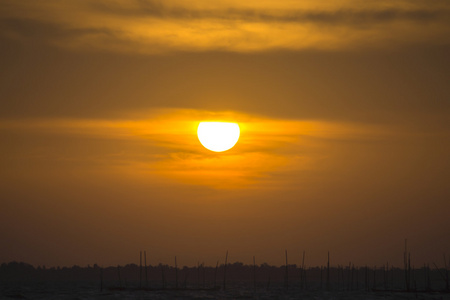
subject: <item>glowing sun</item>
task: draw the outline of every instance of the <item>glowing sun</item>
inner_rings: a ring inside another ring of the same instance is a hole
[[[231,149],[237,142],[239,138],[240,134],[240,129],[238,123],[216,122],[201,122],[198,127],[197,132],[198,137],[200,142],[203,146],[209,150],[216,152],[222,152]]]

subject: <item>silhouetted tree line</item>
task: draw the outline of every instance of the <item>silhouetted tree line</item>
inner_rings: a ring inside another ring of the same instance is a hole
[[[123,266],[112,266],[103,268],[97,265],[82,267],[76,266],[47,268],[43,266],[35,267],[29,264],[21,262],[9,262],[0,265],[0,278],[1,282],[54,281],[90,281],[103,282],[109,286],[134,287],[140,286],[157,288],[166,287],[175,287],[208,288],[222,285],[224,278],[225,269],[223,264],[211,267],[200,264],[195,267],[186,267],[176,268],[172,266],[160,264],[155,266],[141,266],[134,264],[130,264]],[[226,264],[226,280],[231,283],[238,283],[248,285],[255,285],[255,288],[266,288],[284,282],[291,288],[307,290],[375,290],[403,289],[405,285],[404,269],[391,267],[376,268],[347,266],[329,267],[311,267],[303,269],[295,264],[277,267],[264,263],[260,265],[246,265],[240,262]],[[409,279],[411,288],[417,290],[445,290],[445,282],[440,278],[445,269],[434,269],[424,266],[424,267],[412,270]]]

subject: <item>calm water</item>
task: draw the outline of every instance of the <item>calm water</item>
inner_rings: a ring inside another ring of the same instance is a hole
[[[230,284],[226,291],[200,291],[196,290],[174,291],[167,290],[157,291],[128,290],[120,291],[114,291],[107,289],[107,283],[101,292],[100,288],[100,284],[91,282],[41,282],[39,283],[2,283],[1,290],[1,299],[444,299],[450,299],[450,294],[442,294],[436,293],[432,294],[396,293],[375,293],[360,291],[338,291],[334,292],[316,291],[303,291],[293,288],[286,291],[282,285],[274,286],[268,289],[259,286],[256,291],[247,285]]]

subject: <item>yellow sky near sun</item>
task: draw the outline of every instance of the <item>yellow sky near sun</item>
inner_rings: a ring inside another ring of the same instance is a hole
[[[256,188],[260,189],[297,188],[296,178],[288,179],[282,176],[273,176],[274,173],[286,173],[321,168],[319,161],[325,157],[322,142],[328,140],[364,140],[387,134],[386,130],[379,126],[319,121],[273,119],[234,112],[212,112],[193,110],[156,110],[148,113],[147,118],[135,117],[127,119],[95,120],[77,119],[61,119],[4,121],[0,122],[0,129],[25,132],[26,136],[45,135],[83,140],[77,143],[84,146],[81,154],[72,149],[69,155],[75,168],[78,161],[95,166],[102,166],[104,172],[110,172],[125,175],[140,181],[152,178],[158,178],[190,185],[199,185],[222,189]],[[239,123],[241,134],[239,141],[231,150],[220,153],[212,152],[202,147],[196,135],[197,125],[202,121],[229,121]],[[50,156],[49,161],[58,161],[61,152],[48,147],[44,154]],[[112,141],[108,147],[93,145],[92,140],[105,140]],[[327,152],[332,153],[329,148]]]
[[[422,2],[416,1],[381,1],[371,2],[355,0],[337,1],[198,1],[93,1],[89,0],[77,1],[63,1],[48,0],[36,2],[3,1],[0,14],[3,18],[37,23],[26,23],[20,27],[23,31],[6,27],[2,30],[2,35],[27,42],[33,39],[66,48],[79,49],[95,49],[100,50],[151,54],[169,51],[208,51],[212,50],[248,52],[275,49],[354,49],[368,47],[390,47],[417,43],[442,42],[450,35],[450,5],[445,1]],[[44,27],[40,36],[34,36],[33,27]]]

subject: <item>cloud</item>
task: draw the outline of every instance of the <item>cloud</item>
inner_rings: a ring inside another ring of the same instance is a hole
[[[272,10],[270,8],[260,8],[256,9],[233,7],[214,9],[203,9],[178,6],[170,6],[158,1],[137,1],[134,6],[124,7],[123,4],[98,2],[92,4],[92,7],[100,13],[107,13],[119,16],[138,17],[148,17],[162,19],[179,19],[186,20],[213,19],[231,21],[257,22],[270,23],[314,23],[318,25],[346,25],[350,26],[359,25],[376,25],[381,23],[401,21],[418,22],[418,23],[444,20],[448,19],[450,14],[448,10],[429,8],[419,8],[407,9],[399,7],[395,8],[364,9],[342,8],[331,11],[327,10],[310,10],[306,9],[298,10],[276,8]]]
[[[334,151],[329,149],[325,154],[324,147],[357,141],[361,143],[375,141],[381,137],[389,137],[388,130],[378,127],[356,124],[333,122],[273,119],[234,112],[213,112],[194,110],[163,110],[155,111],[146,119],[133,118],[125,119],[44,119],[4,120],[0,122],[0,130],[15,136],[2,151],[2,157],[8,157],[9,162],[27,161],[27,166],[37,166],[46,165],[49,169],[62,168],[65,174],[75,169],[90,172],[94,169],[106,174],[125,174],[138,180],[150,178],[194,186],[205,186],[217,189],[277,189],[281,187],[286,190],[297,188],[299,176],[304,183],[310,181],[305,175],[323,168],[322,162]],[[237,121],[241,128],[241,136],[239,142],[232,150],[221,153],[213,153],[203,148],[197,139],[196,130],[199,122],[204,120],[227,121]],[[13,164],[11,169],[15,172],[22,170]],[[20,136],[24,136],[22,142],[18,142]]]
[[[99,49],[98,45],[103,42],[116,44],[116,46],[120,44],[117,38],[121,34],[119,30],[103,27],[86,27],[72,26],[68,24],[31,19],[26,19],[8,18],[6,19],[0,19],[0,25],[2,28],[0,31],[0,36],[8,40],[13,40],[25,43],[26,46],[46,46],[50,45],[62,48],[83,49]],[[116,47],[116,50],[120,49]]]
[[[36,20],[28,19],[4,19],[0,20],[4,32],[15,32],[20,35],[27,38],[41,39],[48,38],[52,39],[55,38],[64,38],[69,39],[79,35],[98,34],[104,34],[109,32],[105,29],[93,28],[71,28],[67,26],[61,26],[54,23],[46,22],[41,22]]]
[[[249,52],[276,49],[350,49],[364,47],[388,47],[418,43],[447,43],[450,30],[450,11],[448,6],[436,1],[433,5],[412,6],[400,1],[398,5],[373,5],[359,6],[350,1],[340,6],[317,6],[290,7],[286,1],[284,5],[242,5],[226,2],[218,2],[214,5],[203,2],[194,2],[188,6],[184,3],[151,1],[103,2],[99,1],[57,2],[47,1],[45,5],[16,2],[10,2],[0,13],[3,36],[19,38],[24,41],[39,40],[63,47],[112,51],[136,52],[145,54],[172,51],[230,51]]]

